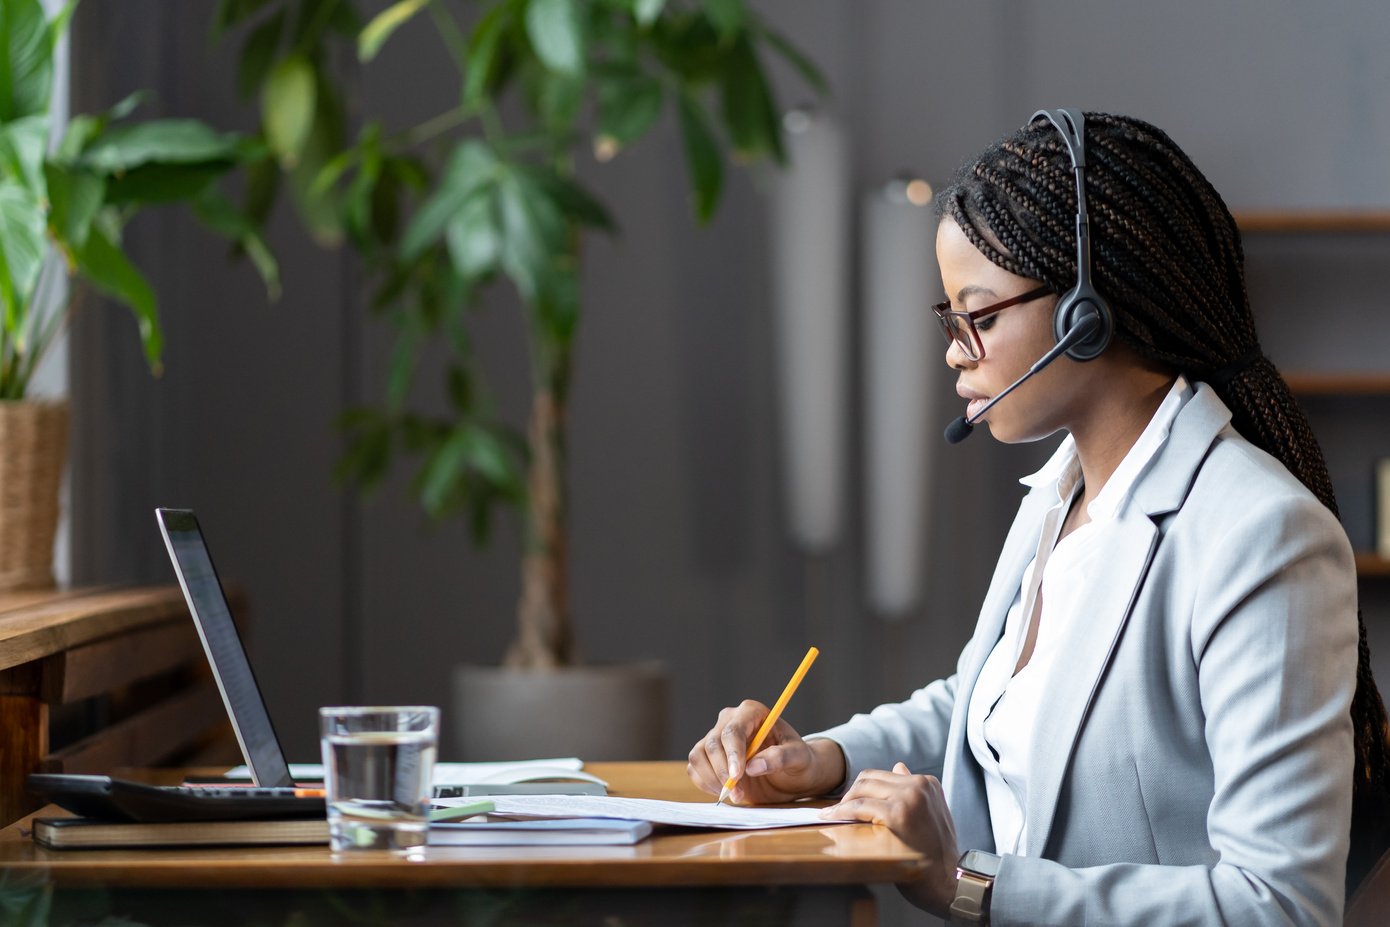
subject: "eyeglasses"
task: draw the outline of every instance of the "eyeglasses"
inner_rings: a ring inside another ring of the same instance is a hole
[[[942,332],[948,343],[954,341],[968,358],[975,361],[983,359],[985,355],[984,347],[974,320],[994,314],[1004,309],[1032,301],[1053,291],[1047,286],[1042,285],[1022,294],[974,311],[952,311],[950,301],[934,304],[932,308],[940,323]]]

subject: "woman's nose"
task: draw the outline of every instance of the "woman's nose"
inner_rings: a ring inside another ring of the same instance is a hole
[[[967,355],[957,340],[953,339],[948,344],[945,360],[949,367],[956,369],[965,369],[972,368],[979,363]]]

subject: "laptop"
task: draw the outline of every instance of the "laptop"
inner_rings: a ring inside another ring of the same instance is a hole
[[[157,521],[179,582],[254,785],[263,787],[294,788],[295,784],[234,621],[198,521],[192,511],[161,508],[156,510]]]
[[[205,539],[194,512],[160,507],[155,513],[176,574],[226,708],[254,786],[290,789],[296,785],[232,616]],[[606,794],[606,782],[579,769],[578,759],[491,764],[438,764],[432,797],[443,798],[503,794]],[[467,767],[465,781],[440,782],[441,767]],[[555,765],[572,761],[572,768]]]

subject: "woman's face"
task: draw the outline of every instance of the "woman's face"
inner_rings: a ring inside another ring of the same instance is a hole
[[[975,320],[984,349],[984,358],[972,361],[954,341],[946,352],[946,363],[958,371],[957,393],[968,402],[963,414],[970,416],[1022,375],[1056,343],[1051,324],[1057,297],[1050,294]],[[1064,356],[1033,377],[986,413],[984,419],[996,439],[1009,443],[1039,440],[1068,425],[1069,415],[1083,394],[1084,382],[1093,378],[1078,375],[1081,365]],[[1008,272],[989,261],[967,238],[955,221],[948,217],[939,224],[936,247],[943,286],[954,311],[974,311],[1019,295],[1037,287],[1040,283]]]

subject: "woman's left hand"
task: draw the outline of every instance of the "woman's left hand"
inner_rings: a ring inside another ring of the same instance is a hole
[[[860,774],[838,803],[823,810],[822,817],[859,820],[887,826],[906,844],[926,857],[927,871],[916,883],[899,883],[899,888],[912,903],[940,917],[945,917],[954,898],[958,852],[953,820],[944,799],[941,783],[936,777],[912,774],[903,763],[897,763],[892,771],[866,770]]]

